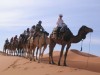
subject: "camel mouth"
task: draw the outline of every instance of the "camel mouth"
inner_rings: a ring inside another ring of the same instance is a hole
[[[90,32],[93,32],[93,29],[90,29]]]

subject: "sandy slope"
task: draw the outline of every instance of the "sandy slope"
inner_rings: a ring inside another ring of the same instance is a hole
[[[33,61],[31,62],[27,59],[20,57],[13,56],[12,58],[12,56],[8,56],[0,55],[0,75],[67,75],[65,74],[70,75],[100,75],[100,57],[98,57],[84,53],[80,53],[79,51],[75,50],[74,51],[72,50],[70,51],[69,51],[68,55],[67,62],[69,66],[70,67],[68,67],[53,65],[48,64],[48,54],[46,55],[44,55],[43,62],[41,63],[33,62]],[[54,53],[54,57],[56,64],[58,61],[59,53],[60,52],[56,51]],[[87,63],[87,58],[89,59],[88,62],[88,66]],[[62,60],[63,62],[63,59]]]

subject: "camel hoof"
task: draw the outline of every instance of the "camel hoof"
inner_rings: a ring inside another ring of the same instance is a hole
[[[51,64],[51,62],[48,63]]]
[[[54,64],[56,63],[52,62],[53,65],[56,65]]]
[[[58,66],[60,66],[60,63],[58,61]]]
[[[60,64],[57,65],[60,66]]]
[[[32,58],[30,58],[30,61],[32,61]]]
[[[36,61],[35,58],[34,61]]]
[[[38,58],[35,59],[38,60]]]
[[[65,62],[63,66],[68,66]]]

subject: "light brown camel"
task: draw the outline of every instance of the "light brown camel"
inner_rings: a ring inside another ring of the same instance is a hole
[[[48,34],[44,32],[41,32],[40,36],[36,36],[34,40],[33,41],[33,36],[30,40],[30,47],[28,51],[28,52],[30,55],[29,56],[31,61],[33,58],[35,61],[34,55],[35,49],[37,46],[40,52],[39,53],[39,57],[38,62],[40,62],[43,55],[44,51],[45,50],[47,46],[49,41]],[[42,53],[41,54],[42,47],[43,49]],[[33,54],[32,54],[32,50],[33,50]],[[31,53],[32,55],[31,57]],[[37,55],[36,54],[36,56],[37,56]]]
[[[3,48],[3,52],[7,53],[8,56],[8,50],[11,56],[12,55],[13,55],[14,52],[14,56],[15,55],[18,43],[17,39],[15,42],[14,40],[11,44],[11,42],[7,44],[5,43]]]
[[[27,49],[28,45],[27,43],[23,43],[23,40],[21,39],[19,39],[17,49],[17,55],[19,56],[25,56],[26,58],[26,53],[25,55],[23,54],[27,52],[28,47]]]
[[[67,44],[66,51],[64,57],[64,64],[62,65],[67,66],[66,62],[66,58],[67,56],[68,50],[71,46],[71,43],[77,43],[81,41],[81,40],[86,38],[87,33],[92,32],[93,32],[93,29],[90,28],[86,26],[82,26],[79,30],[77,35],[75,37],[69,29],[69,33],[68,31],[67,29],[64,33],[65,38],[64,36],[64,38],[68,40],[65,41],[63,38],[63,40],[59,39],[54,39],[52,33],[50,36],[49,51],[49,63],[51,64],[55,64],[53,60],[53,50],[56,44],[60,44],[62,46],[60,54],[60,58],[59,59],[58,64],[60,67],[61,56],[62,58],[64,48]],[[67,36],[66,36],[68,33],[70,34]],[[70,38],[68,39],[66,38]]]
[[[16,51],[18,46],[18,39],[14,40],[13,41],[13,42],[10,46],[10,51],[13,53],[11,55],[15,54],[13,55],[15,56],[16,55]]]
[[[17,54],[19,56],[27,57],[27,53],[29,48],[29,38],[28,40],[29,35],[21,34],[20,35],[18,39]]]
[[[3,47],[3,53],[7,54],[8,56],[8,52],[10,48],[10,43],[5,43]]]

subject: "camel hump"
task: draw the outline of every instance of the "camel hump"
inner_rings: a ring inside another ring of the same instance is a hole
[[[57,27],[53,29],[53,32],[52,33],[53,36],[51,37],[56,39],[61,39],[66,41],[70,40],[71,37],[72,35],[72,33],[69,28],[67,27],[67,25],[65,25],[61,28],[60,29]],[[58,30],[59,29],[59,30]],[[59,31],[59,32],[58,32]]]
[[[68,25],[64,25],[60,30],[60,32],[64,32],[69,29],[67,26]]]

